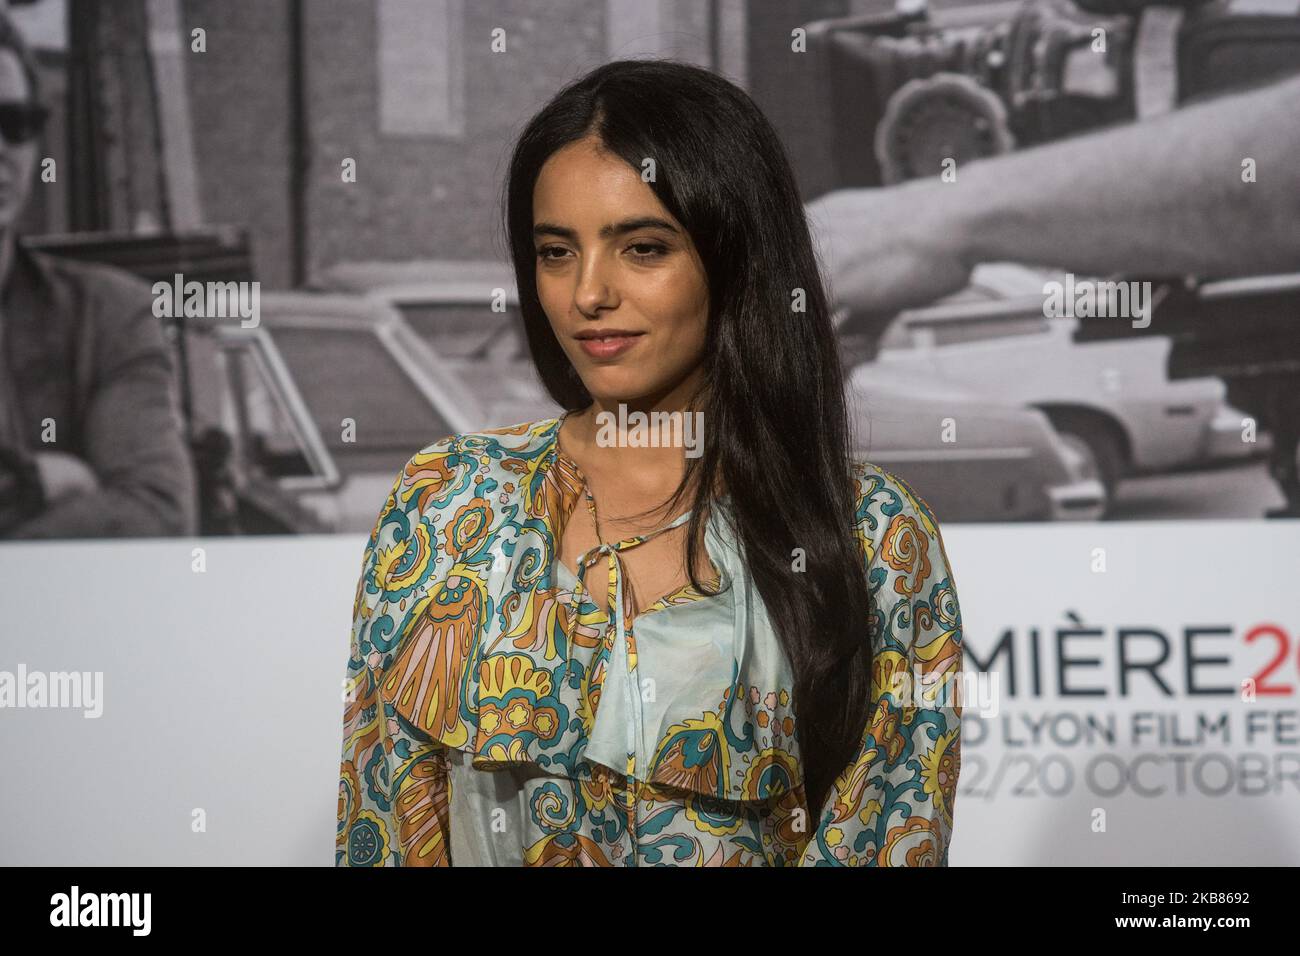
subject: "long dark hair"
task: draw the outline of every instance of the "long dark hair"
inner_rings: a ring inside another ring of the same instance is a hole
[[[526,125],[513,151],[503,195],[505,226],[529,348],[541,380],[553,399],[567,410],[585,409],[593,401],[552,331],[537,294],[532,212],[534,186],[544,162],[561,147],[591,134],[640,173],[645,157],[655,159],[654,194],[690,234],[705,268],[710,298],[702,391],[695,409],[703,411],[709,438],[700,457],[687,459],[687,473],[671,502],[693,490],[686,565],[693,584],[702,531],[719,483],[731,497],[736,538],[794,671],[793,699],[807,805],[815,818],[836,778],[860,746],[870,704],[871,649],[868,634],[869,599],[863,556],[853,529],[852,452],[839,354],[802,203],[784,147],[773,128],[747,93],[709,70],[670,60],[629,60],[606,63],[565,87]],[[806,554],[803,574],[793,569],[796,547]]]

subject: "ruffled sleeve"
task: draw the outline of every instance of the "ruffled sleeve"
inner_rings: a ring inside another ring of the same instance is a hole
[[[445,572],[439,575],[427,502],[446,488],[458,470],[453,467],[452,440],[444,440],[415,455],[403,468],[381,510],[365,547],[354,601],[349,656],[342,690],[344,713],[335,861],[337,866],[444,866],[448,860],[449,798],[445,747],[401,717],[380,693],[380,686],[402,637],[414,620],[405,611],[417,597],[436,589]]]
[[[953,811],[960,765],[960,707],[957,684],[962,667],[962,629],[955,584],[937,522],[927,505],[905,482],[875,466],[865,465],[859,475],[858,534],[864,549],[872,607],[869,629],[873,644],[872,707],[857,756],[840,775],[823,805],[799,864],[806,866],[946,866],[953,827]]]

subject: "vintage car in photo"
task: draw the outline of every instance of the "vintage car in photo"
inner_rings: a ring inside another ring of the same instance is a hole
[[[923,377],[936,375],[989,398],[1043,411],[1062,438],[1089,460],[1089,470],[1098,474],[1111,497],[1123,477],[1178,470],[1251,457],[1268,448],[1266,435],[1254,443],[1241,440],[1246,414],[1228,404],[1224,382],[1209,377],[1172,380],[1166,372],[1170,341],[1161,335],[1080,343],[1073,338],[1081,318],[1044,316],[1045,283],[1061,279],[1057,273],[1009,264],[980,265],[966,290],[930,306],[904,312],[890,325],[880,341],[876,364]],[[1094,321],[1125,322],[1122,317]]]
[[[503,401],[494,407],[483,404],[389,306],[365,297],[287,292],[262,294],[260,327],[248,330],[229,323],[218,330],[224,426],[232,436],[238,471],[265,475],[329,531],[368,532],[401,467],[418,450],[447,435],[527,420],[522,408]]]
[[[1086,456],[1062,439],[1042,412],[995,399],[945,381],[935,375],[919,376],[870,363],[846,369],[857,447],[861,455],[909,481],[945,521],[999,521],[1097,518],[1105,508],[1105,493]],[[554,416],[561,412],[537,380],[523,340],[512,271],[495,262],[415,262],[342,263],[316,277],[315,288],[360,293],[395,308],[412,330],[438,354],[440,368],[452,369],[483,406],[502,412],[512,408],[524,413],[502,423]],[[944,442],[939,423],[960,408],[961,418],[957,442]]]

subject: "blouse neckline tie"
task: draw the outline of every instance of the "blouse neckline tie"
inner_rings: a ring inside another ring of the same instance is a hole
[[[590,566],[603,554],[609,557],[608,607],[606,633],[613,636],[607,667],[606,678],[621,655],[626,667],[625,697],[629,719],[627,723],[627,774],[629,778],[628,799],[629,808],[635,799],[635,789],[632,784],[639,762],[644,720],[639,685],[636,648],[624,612],[624,569],[620,553],[650,540],[667,531],[680,526],[692,517],[690,509],[672,521],[652,531],[613,542],[601,543],[589,549],[578,558],[577,577],[566,633],[566,651],[571,661],[580,608],[586,591],[585,576]],[[585,499],[598,533],[599,529],[594,500],[589,488],[585,488]]]

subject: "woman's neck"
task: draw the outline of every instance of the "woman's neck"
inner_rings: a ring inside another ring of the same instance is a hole
[[[585,479],[608,504],[619,501],[612,513],[637,513],[666,504],[685,477],[688,454],[695,456],[702,447],[697,412],[662,407],[594,401],[588,408],[565,416],[558,438],[563,453],[578,465]]]
[[[702,375],[699,369],[665,394],[632,399],[610,396],[595,396],[587,409],[567,416],[562,432],[565,445],[579,461],[599,461],[602,466],[617,471],[630,468],[680,476],[685,469],[685,456],[696,457],[702,452],[705,424],[698,403]]]

